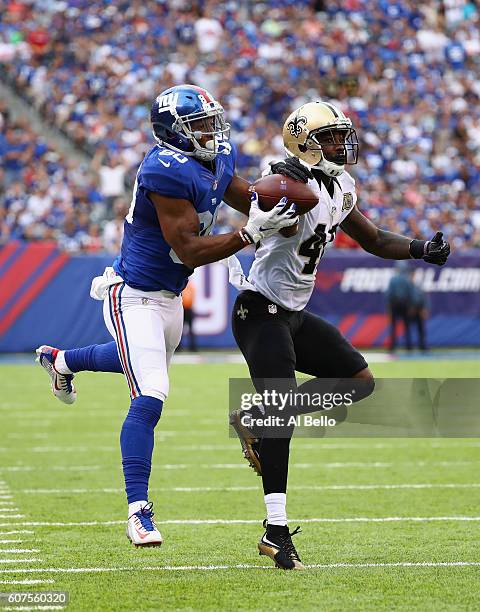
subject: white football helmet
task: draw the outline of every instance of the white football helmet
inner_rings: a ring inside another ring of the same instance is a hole
[[[356,164],[358,159],[358,139],[351,120],[340,109],[329,102],[315,101],[303,105],[291,113],[284,123],[283,132],[283,139],[287,154],[297,157],[310,166],[317,167],[328,176],[335,177],[343,173],[347,164]]]

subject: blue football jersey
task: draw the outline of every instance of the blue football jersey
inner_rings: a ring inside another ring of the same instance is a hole
[[[193,157],[183,155],[157,144],[146,155],[137,173],[131,205],[124,223],[124,235],[120,255],[113,264],[116,271],[125,280],[126,284],[134,288],[146,291],[168,290],[178,294],[184,289],[193,270],[184,265],[163,236],[154,205],[148,197],[147,192],[154,192],[166,197],[185,199],[191,202],[198,214],[200,225],[200,235],[208,235],[212,230],[219,206],[234,174],[236,153],[234,146],[228,155],[220,154],[215,159],[215,174]]]

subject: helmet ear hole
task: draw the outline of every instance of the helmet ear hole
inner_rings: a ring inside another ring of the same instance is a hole
[[[307,149],[306,145],[302,144],[298,144],[298,149],[303,153],[307,151]]]

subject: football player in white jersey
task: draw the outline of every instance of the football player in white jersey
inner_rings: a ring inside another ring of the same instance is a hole
[[[340,391],[347,380],[355,385],[357,401],[369,395],[374,387],[373,377],[364,358],[334,326],[305,310],[314,287],[317,266],[326,248],[333,243],[338,226],[357,241],[364,250],[383,258],[398,260],[414,258],[441,265],[446,262],[451,248],[439,232],[431,241],[418,240],[379,229],[361,213],[357,206],[357,198],[354,179],[345,169],[345,165],[356,164],[358,156],[358,140],[351,121],[340,109],[328,102],[318,101],[302,105],[287,118],[283,130],[284,144],[290,159],[271,164],[272,172],[286,175],[305,182],[318,194],[319,202],[311,211],[300,217],[296,234],[289,237],[276,234],[260,242],[248,278],[251,287],[238,295],[232,314],[232,325],[235,338],[248,364],[251,377],[258,392],[281,387],[285,390],[295,388],[295,371],[324,379],[341,379],[334,391]],[[286,496],[290,439],[294,428],[289,426],[273,436],[245,426],[264,416],[264,409],[255,407],[247,411],[236,410],[229,419],[240,439],[244,455],[255,470],[262,477],[267,515],[264,525],[266,530],[258,545],[260,552],[272,558],[278,567],[285,569],[304,569],[292,541],[287,521]]]

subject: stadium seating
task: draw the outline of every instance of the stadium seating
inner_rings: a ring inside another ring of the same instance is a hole
[[[15,122],[0,108],[0,162],[5,186],[0,203],[0,240],[4,243],[11,238],[54,239],[67,251],[98,251],[112,246],[103,229],[123,208],[136,168],[152,141],[148,118],[148,104],[157,92],[179,82],[195,82],[212,91],[224,104],[238,151],[238,173],[253,180],[268,160],[283,156],[281,125],[292,107],[318,97],[334,99],[353,118],[361,141],[360,162],[352,171],[357,180],[360,206],[380,227],[428,238],[441,228],[456,249],[480,247],[480,88],[478,79],[479,15],[475,5],[466,1],[360,0],[314,2],[294,0],[207,2],[110,2],[106,0],[47,2],[33,0],[29,3],[0,1],[0,64],[12,87],[48,120],[91,156],[92,166],[82,168],[61,159],[49,144],[39,141],[29,124]],[[224,207],[218,223],[222,232],[238,226],[242,219]],[[356,245],[340,238],[339,247],[350,248]],[[113,189],[102,178],[116,176]]]

